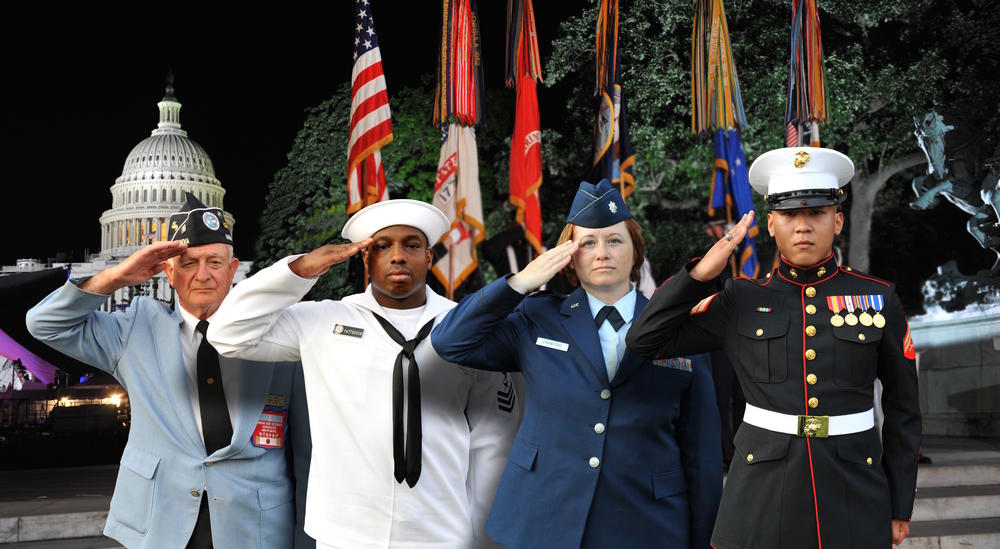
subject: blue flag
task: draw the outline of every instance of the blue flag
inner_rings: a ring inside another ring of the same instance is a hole
[[[712,196],[708,212],[710,216],[715,216],[715,208],[725,208],[727,220],[734,221],[753,209],[752,193],[741,139],[737,131],[717,129],[714,133],[714,141],[715,169],[712,190]],[[757,259],[755,238],[758,232],[757,222],[755,218],[746,237],[740,245],[738,255],[740,271],[744,276],[756,279],[759,274],[759,264]]]

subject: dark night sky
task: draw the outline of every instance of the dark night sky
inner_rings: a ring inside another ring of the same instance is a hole
[[[283,163],[308,108],[332,96],[338,85],[350,78],[353,31],[353,2],[339,0],[315,9],[283,7],[280,13],[245,8],[223,16],[177,6],[144,7],[129,3],[128,13],[91,11],[43,13],[8,19],[0,43],[5,59],[0,98],[5,111],[0,120],[3,136],[3,202],[6,206],[6,236],[0,244],[0,265],[10,265],[20,257],[48,258],[67,251],[79,262],[84,249],[100,250],[99,216],[111,205],[110,189],[132,147],[150,135],[158,120],[157,102],[163,95],[165,73],[173,69],[183,128],[208,151],[226,193],[224,206],[236,216],[237,253],[250,259],[267,186]],[[440,3],[375,2],[373,9],[389,90],[419,83],[420,75],[435,70]],[[488,87],[503,86],[505,2],[480,2]],[[543,57],[558,25],[558,14],[538,14],[539,32],[544,42]]]

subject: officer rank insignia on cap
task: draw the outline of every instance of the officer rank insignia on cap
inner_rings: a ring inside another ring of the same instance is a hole
[[[234,244],[228,222],[225,221],[224,214],[221,208],[207,206],[199,200],[191,193],[187,191],[185,203],[179,211],[170,216],[168,235],[168,240],[185,242],[190,246],[195,246],[215,243]]]
[[[585,181],[581,182],[570,209],[566,222],[585,228],[602,228],[611,226],[633,217],[619,191],[606,178],[595,185]]]

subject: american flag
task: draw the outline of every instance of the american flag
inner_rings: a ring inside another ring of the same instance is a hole
[[[347,216],[365,206],[388,198],[384,172],[379,148],[392,141],[393,137],[389,105],[379,46],[370,9],[370,0],[356,0],[354,15],[355,36],[354,41],[354,65],[352,75],[352,95],[347,168],[348,195]]]

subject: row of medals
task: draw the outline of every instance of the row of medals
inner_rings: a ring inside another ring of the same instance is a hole
[[[830,322],[834,327],[840,327],[846,324],[850,326],[856,326],[859,322],[864,326],[874,326],[879,329],[884,328],[886,321],[879,311],[872,315],[865,311],[856,316],[852,313],[848,313],[843,317],[838,314],[831,315]]]

